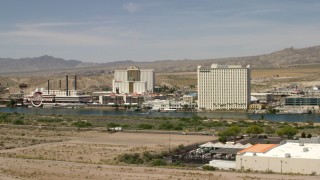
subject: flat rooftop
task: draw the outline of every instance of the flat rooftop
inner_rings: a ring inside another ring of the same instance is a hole
[[[238,152],[239,154],[244,153],[264,153],[273,148],[279,145],[277,144],[258,144],[254,145],[245,149],[242,150]]]
[[[286,156],[286,154],[290,154],[290,158],[294,158],[313,159],[320,159],[320,144],[313,144],[305,143],[302,147],[299,143],[295,143],[287,142],[286,144],[280,145],[273,148],[263,153],[253,153],[247,152],[242,156],[251,156],[256,155],[254,156],[269,157],[274,157],[285,158]],[[304,148],[308,150],[304,151]]]

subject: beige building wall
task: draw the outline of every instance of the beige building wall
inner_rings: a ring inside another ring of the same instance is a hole
[[[129,82],[125,81],[127,82],[118,82],[113,80],[113,88],[114,92],[116,92],[116,88],[119,88],[119,93],[128,93],[129,91]]]
[[[237,155],[236,160],[236,169],[239,170],[249,170],[253,171],[270,172],[287,173],[308,174],[314,174],[320,175],[320,159],[315,159],[293,158],[289,158],[269,157],[249,156],[245,156]]]
[[[146,92],[147,84],[146,82],[141,82],[141,81],[139,82],[137,81],[133,83],[133,93],[141,93]]]
[[[147,91],[152,92],[153,92],[153,91],[155,84],[155,71],[152,69],[143,69],[139,71],[141,72],[141,74],[140,78],[142,79],[139,79],[143,82],[147,82]]]
[[[114,75],[115,82],[116,81],[124,81],[122,82],[127,81],[127,70],[115,70]]]
[[[134,66],[130,66],[127,70],[115,70],[114,74],[113,85],[113,92],[117,92],[116,91],[117,86],[120,90],[120,92],[127,93],[132,93],[137,92],[141,93],[146,92],[153,92],[153,91],[155,84],[155,71],[152,69],[141,69],[141,71],[138,67]],[[128,82],[132,82],[133,83],[128,83]]]

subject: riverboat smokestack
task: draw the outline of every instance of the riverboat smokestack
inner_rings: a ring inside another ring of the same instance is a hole
[[[47,85],[48,86],[47,89],[49,95],[50,86],[50,82],[49,79]]]
[[[75,75],[74,84],[74,89],[77,90],[77,75]]]
[[[68,90],[69,92],[68,85],[68,75],[66,75],[66,95],[67,97],[69,95]]]

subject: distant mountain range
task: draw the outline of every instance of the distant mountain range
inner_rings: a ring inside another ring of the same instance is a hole
[[[301,65],[316,64],[320,64],[320,46],[315,46],[311,47],[298,49],[290,48],[283,49],[283,50],[264,55],[240,57],[220,58],[216,59],[194,60],[162,60],[151,62],[136,62],[128,60],[126,61],[121,61],[106,63],[92,63],[75,60],[66,60],[45,55],[40,57],[32,58],[10,59],[12,58],[0,58],[0,73],[2,74],[24,72],[33,73],[31,72],[61,73],[72,72],[79,73],[102,72],[111,71],[115,69],[124,69],[129,66],[136,65],[142,68],[151,68],[156,70],[156,72],[171,72],[192,71],[196,70],[197,65],[209,66],[213,63],[224,64],[236,64],[245,65],[249,64],[253,67],[260,68],[258,67],[266,68]]]
[[[50,56],[46,55],[41,57],[29,58],[14,59],[8,58],[0,58],[0,72],[20,72],[31,71],[44,70],[65,69],[71,68],[84,67],[95,66],[95,64],[93,63],[86,63],[76,60],[65,60],[61,58],[57,58]]]

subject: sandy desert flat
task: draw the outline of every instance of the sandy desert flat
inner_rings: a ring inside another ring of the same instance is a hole
[[[121,132],[110,134],[105,132],[93,131],[86,131],[82,132],[70,131],[39,130],[33,129],[1,128],[1,138],[3,147],[0,151],[0,179],[4,179],[8,180],[15,179],[302,179],[317,179],[320,177],[314,176],[309,176],[247,173],[224,171],[206,171],[191,167],[173,167],[169,166],[161,167],[152,167],[141,165],[129,165],[115,161],[117,156],[126,153],[141,153],[145,151],[158,152],[176,147],[181,144],[185,145],[210,141],[217,137],[198,135],[156,134],[132,133],[127,133]]]

